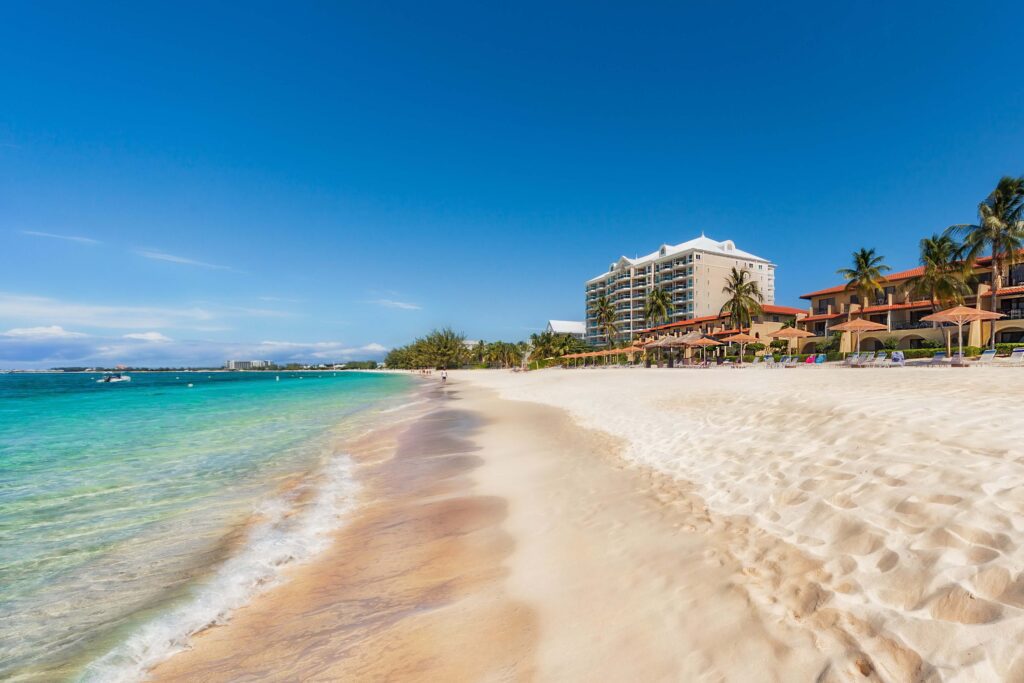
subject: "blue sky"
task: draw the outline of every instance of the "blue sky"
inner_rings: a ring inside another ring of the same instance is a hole
[[[286,359],[369,357],[442,324],[476,337],[521,339],[553,318],[582,318],[582,284],[621,254],[634,255],[705,233],[778,262],[778,303],[797,304],[800,293],[833,283],[852,249],[875,246],[896,267],[914,265],[918,238],[967,219],[1001,174],[1024,174],[1024,89],[1019,78],[1021,6],[1010,3],[679,3],[515,3],[499,9],[484,3],[356,3],[226,4],[8,3],[0,16],[0,368],[87,362],[210,363],[238,353]]]

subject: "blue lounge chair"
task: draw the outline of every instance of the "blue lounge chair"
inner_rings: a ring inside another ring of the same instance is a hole
[[[889,367],[905,367],[906,362],[905,358],[905,354],[901,351],[894,351],[891,358]]]
[[[932,358],[926,365],[930,367],[935,366],[945,366],[947,362],[946,352],[937,352]]]

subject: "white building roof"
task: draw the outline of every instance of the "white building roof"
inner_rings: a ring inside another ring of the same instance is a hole
[[[733,241],[725,240],[720,242],[707,237],[703,233],[698,237],[676,245],[663,244],[658,250],[644,256],[633,258],[622,256],[615,262],[617,266],[636,265],[654,261],[687,251],[694,250],[718,254],[730,257],[770,263],[768,259],[737,249]],[[587,283],[601,279],[607,275],[607,271],[587,281]]]
[[[585,334],[585,323],[581,321],[548,320],[548,327],[554,334],[576,334],[580,335]]]

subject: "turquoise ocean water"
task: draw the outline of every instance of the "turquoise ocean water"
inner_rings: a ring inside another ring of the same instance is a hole
[[[358,373],[135,373],[130,383],[100,385],[90,374],[0,375],[0,680],[134,680],[145,668],[183,646],[189,634],[224,617],[258,591],[275,582],[282,567],[316,554],[353,504],[354,484],[344,442],[377,424],[410,397],[413,387],[409,377]]]

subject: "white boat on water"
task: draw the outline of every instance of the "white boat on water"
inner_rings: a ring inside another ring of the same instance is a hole
[[[100,379],[96,380],[97,383],[110,383],[131,382],[131,376],[120,373],[112,373],[106,375]]]

